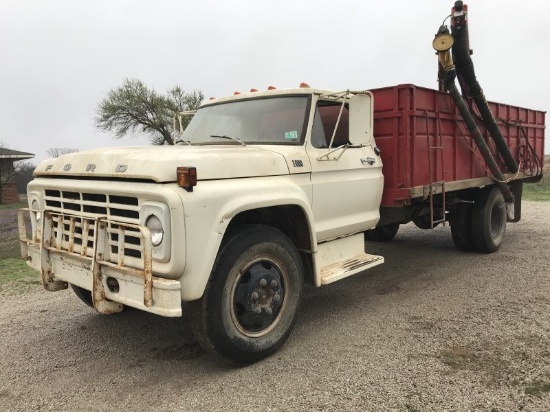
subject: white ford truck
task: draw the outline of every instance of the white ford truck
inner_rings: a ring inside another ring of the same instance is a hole
[[[175,146],[110,148],[70,154],[42,162],[35,171],[35,178],[28,186],[28,208],[20,211],[20,233],[23,258],[40,273],[45,289],[55,291],[71,287],[79,298],[102,314],[121,311],[125,305],[163,316],[182,316],[182,301],[188,301],[195,337],[205,347],[236,364],[249,364],[270,355],[286,340],[294,324],[305,280],[320,287],[383,263],[383,257],[365,253],[364,232],[377,226],[384,181],[380,154],[373,137],[373,103],[370,91],[337,93],[305,87],[249,93],[211,100],[201,106]],[[24,213],[30,214],[31,227],[25,227]]]
[[[458,0],[452,10],[451,31],[441,25],[432,45],[439,55],[439,92],[408,84],[368,91],[332,92],[302,85],[297,89],[256,91],[208,101],[200,107],[175,146],[106,149],[70,154],[40,163],[35,172],[35,179],[28,186],[28,208],[20,210],[19,223],[22,257],[41,274],[43,286],[51,292],[71,287],[79,298],[102,314],[118,312],[126,305],[163,316],[182,316],[182,303],[187,301],[194,334],[201,345],[237,365],[249,364],[272,354],[285,342],[294,324],[305,280],[319,287],[382,264],[383,257],[365,253],[365,240],[391,240],[401,224],[413,221],[420,229],[432,229],[438,224],[450,222],[452,239],[459,250],[495,253],[503,241],[507,222],[520,221],[523,183],[541,180],[545,135],[545,112],[486,101],[473,71],[467,33],[467,6]],[[462,94],[454,84],[458,74]],[[30,214],[30,228],[24,215]]]

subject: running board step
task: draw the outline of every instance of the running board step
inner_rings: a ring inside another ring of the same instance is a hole
[[[329,284],[344,278],[361,272],[378,265],[384,263],[384,258],[381,256],[364,253],[334,263],[324,267],[321,270],[321,284],[324,285]]]

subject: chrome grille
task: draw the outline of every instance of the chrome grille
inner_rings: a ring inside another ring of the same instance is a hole
[[[104,251],[106,260],[114,263],[124,255],[129,265],[134,259],[137,266],[142,256],[141,252],[143,244],[141,233],[136,229],[124,227],[117,223],[124,223],[139,224],[139,200],[135,197],[96,193],[54,190],[45,190],[45,201],[46,209],[53,212],[52,217],[52,238],[61,249],[83,256],[92,256],[94,247],[94,229],[95,219],[106,216],[108,224],[107,231],[109,238],[109,249]],[[123,247],[119,247],[119,239],[122,239]]]
[[[75,216],[54,214],[51,219],[53,223],[50,245],[56,245],[59,249],[78,254],[82,256],[92,256],[94,244],[93,242],[94,236],[95,219],[83,218]]]
[[[108,194],[53,190],[45,190],[45,199],[46,209],[61,213],[66,213],[88,217],[97,217],[104,216],[108,218],[122,222],[137,224],[139,223],[139,202],[137,197],[124,196]]]

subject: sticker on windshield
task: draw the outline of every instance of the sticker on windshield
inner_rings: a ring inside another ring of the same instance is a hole
[[[285,132],[285,139],[297,141],[295,140],[298,140],[298,136],[297,131],[291,131],[289,132]]]

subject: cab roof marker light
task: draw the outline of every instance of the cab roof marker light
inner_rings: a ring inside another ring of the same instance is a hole
[[[276,90],[276,87],[274,86],[268,86],[267,90]]]
[[[252,88],[251,87],[250,92],[257,92],[258,90],[259,89]]]
[[[309,86],[310,85],[304,82],[301,82],[299,86],[301,88],[312,88]]]

